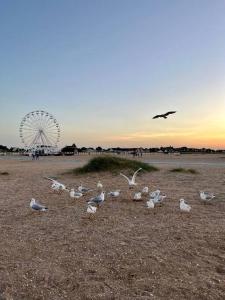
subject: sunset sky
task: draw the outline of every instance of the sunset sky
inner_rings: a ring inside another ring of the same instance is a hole
[[[0,0],[0,143],[9,146],[22,146],[19,136],[19,125],[22,119],[28,112],[39,109],[46,110],[55,116],[61,127],[61,146],[75,142],[79,146],[125,146],[129,147],[182,146],[225,148],[225,0],[219,0],[63,0]],[[167,120],[162,119],[152,120],[153,115],[176,109],[176,114],[170,116]]]

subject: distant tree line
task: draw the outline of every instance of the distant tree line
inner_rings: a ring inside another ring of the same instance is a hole
[[[121,147],[117,147],[109,148],[105,149],[100,146],[99,146],[95,148],[91,147],[77,147],[75,143],[71,144],[73,145],[63,147],[59,153],[59,155],[73,155],[81,153],[86,153],[90,154],[94,152],[101,153],[114,153],[121,154],[138,152],[141,153],[166,153],[164,154],[177,153],[183,154],[188,153],[225,153],[225,150],[221,149],[216,150],[208,148],[190,148],[185,146],[181,147],[172,147],[174,146],[163,147],[143,148],[141,147],[137,148]],[[16,147],[12,147],[8,148],[7,146],[1,145],[0,146],[0,152],[12,152],[21,153],[25,151],[25,149]]]
[[[167,154],[172,153],[178,153],[182,154],[189,153],[221,153],[225,152],[225,150],[216,150],[208,148],[199,148],[179,147],[175,147],[171,146],[167,147],[141,148],[143,147],[135,148],[129,148],[119,147],[107,148],[105,149],[99,146],[95,148],[91,147],[82,147],[80,148],[73,144],[70,146],[65,146],[65,147],[61,149],[61,153],[66,155],[70,155],[82,153],[100,152],[109,153],[111,152],[120,154],[121,153],[131,153],[139,151],[139,152],[144,153],[155,153],[159,152]]]
[[[13,147],[8,148],[7,146],[1,145],[0,146],[0,152],[24,152],[24,149],[23,148]]]

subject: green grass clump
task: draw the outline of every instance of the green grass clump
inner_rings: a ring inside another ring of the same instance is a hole
[[[0,175],[9,175],[9,173],[4,171],[2,172],[0,172]]]
[[[72,170],[73,173],[78,174],[83,174],[91,172],[98,172],[107,171],[114,172],[123,170],[127,169],[135,171],[139,168],[141,168],[145,171],[150,172],[159,170],[157,168],[146,163],[141,162],[134,160],[127,159],[115,157],[113,156],[103,156],[101,157],[97,157],[90,160],[85,166],[78,168]]]
[[[175,169],[171,169],[170,172],[184,173],[197,174],[198,173],[195,169],[191,169],[177,168],[173,168]]]

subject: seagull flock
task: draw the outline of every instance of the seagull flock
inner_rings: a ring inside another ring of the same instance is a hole
[[[161,194],[161,190],[157,190],[152,192],[149,191],[149,187],[144,186],[141,191],[134,193],[133,197],[133,201],[142,201],[142,196],[150,196],[146,203],[146,208],[150,209],[154,209],[155,206],[164,202],[166,195]],[[77,191],[73,188],[69,189],[63,184],[56,180],[49,177],[43,177],[51,182],[51,187],[52,191],[60,194],[65,191],[68,192],[70,197],[78,199],[88,194],[90,192],[95,190],[87,188],[82,185],[78,186]],[[87,213],[90,216],[96,213],[97,209],[102,205],[106,197],[106,193],[103,189],[103,184],[98,180],[97,187],[97,195],[89,199],[87,203]],[[139,167],[139,169],[135,171],[132,177],[130,178],[120,172],[120,175],[127,180],[129,189],[133,189],[137,184],[136,179],[137,173],[143,169]],[[216,196],[212,193],[206,192],[201,190],[199,193],[201,201],[204,203],[210,203]],[[30,209],[37,211],[47,211],[48,208],[32,198],[30,202]],[[179,202],[180,211],[185,212],[191,212],[191,207],[182,197]],[[116,198],[120,196],[122,190],[115,190],[107,193],[108,197]]]

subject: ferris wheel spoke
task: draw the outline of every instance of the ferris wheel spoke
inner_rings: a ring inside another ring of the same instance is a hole
[[[43,131],[43,135],[46,141],[47,141],[47,145],[50,146],[52,144],[50,140],[49,141],[49,136],[48,138],[44,132]]]
[[[38,129],[30,127],[28,127],[24,126],[21,130],[22,132],[33,131],[33,132],[38,131]]]
[[[34,133],[30,134],[24,134],[23,137],[24,139],[28,139],[31,138],[31,140],[34,136]]]
[[[30,145],[31,147],[35,145],[37,143],[40,133],[39,132],[35,135],[34,139],[31,140]]]

